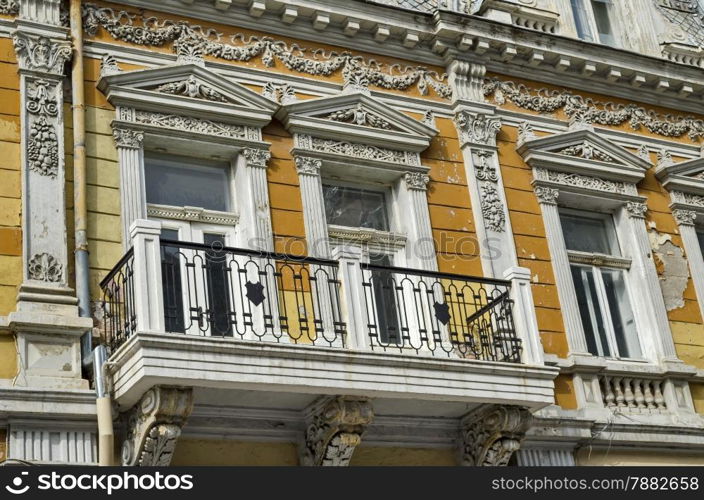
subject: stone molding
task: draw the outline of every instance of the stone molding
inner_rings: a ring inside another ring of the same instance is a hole
[[[141,399],[129,412],[126,417],[126,435],[122,448],[122,465],[127,466],[169,466],[181,430],[192,410],[193,404],[192,388],[156,386],[148,390]]]
[[[301,465],[312,466],[348,466],[356,447],[360,444],[362,436],[367,426],[372,422],[374,414],[371,402],[368,398],[345,396],[335,397],[324,397],[314,403],[306,411],[306,419],[307,425],[304,435],[304,441],[301,447],[300,458]]]

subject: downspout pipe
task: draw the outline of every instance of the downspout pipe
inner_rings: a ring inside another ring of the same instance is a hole
[[[70,0],[70,28],[73,45],[72,71],[71,75],[72,85],[73,154],[74,212],[75,240],[75,258],[76,292],[78,300],[79,316],[84,317],[91,317],[90,303],[88,249],[87,234],[87,194],[85,136],[85,109],[83,47],[82,12],[81,0]]]
[[[74,209],[76,293],[78,300],[79,316],[91,318],[89,280],[89,271],[87,229],[87,201],[85,104],[84,83],[82,11],[81,0],[70,0],[70,27],[73,49],[71,80],[72,94],[73,152]],[[114,456],[114,434],[111,397],[107,389],[106,370],[107,352],[105,346],[100,345],[92,353],[92,357],[98,430],[98,446],[99,466],[113,466]],[[92,334],[89,330],[82,339],[82,351],[87,354],[92,350]]]

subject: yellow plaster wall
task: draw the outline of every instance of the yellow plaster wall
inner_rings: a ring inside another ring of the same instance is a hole
[[[0,463],[7,459],[7,434],[6,430],[2,429],[1,431],[0,429]]]
[[[575,456],[576,464],[580,466],[700,466],[704,465],[704,455],[696,453],[676,453],[665,451],[654,451],[646,452],[633,450],[599,449],[590,449],[586,447],[579,450]]]
[[[413,448],[391,447],[371,447],[360,446],[355,451],[350,462],[350,466],[458,466],[457,454],[457,450],[452,448]]]
[[[219,440],[207,440],[179,438],[171,463],[174,466],[189,466],[194,465],[205,466],[298,466],[298,452],[295,443],[271,443],[267,442],[261,443],[254,442]]]

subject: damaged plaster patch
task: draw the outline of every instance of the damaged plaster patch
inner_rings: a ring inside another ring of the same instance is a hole
[[[672,241],[671,235],[659,233],[652,223],[648,232],[654,259],[665,304],[668,311],[685,306],[683,295],[689,281],[689,266],[681,248],[675,245]]]

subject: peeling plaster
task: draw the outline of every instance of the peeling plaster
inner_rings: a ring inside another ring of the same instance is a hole
[[[687,261],[681,248],[673,243],[671,235],[658,232],[654,224],[651,224],[648,232],[654,260],[657,270],[660,284],[667,311],[683,307],[685,304],[683,296],[684,292],[687,287],[689,278],[689,269]]]

